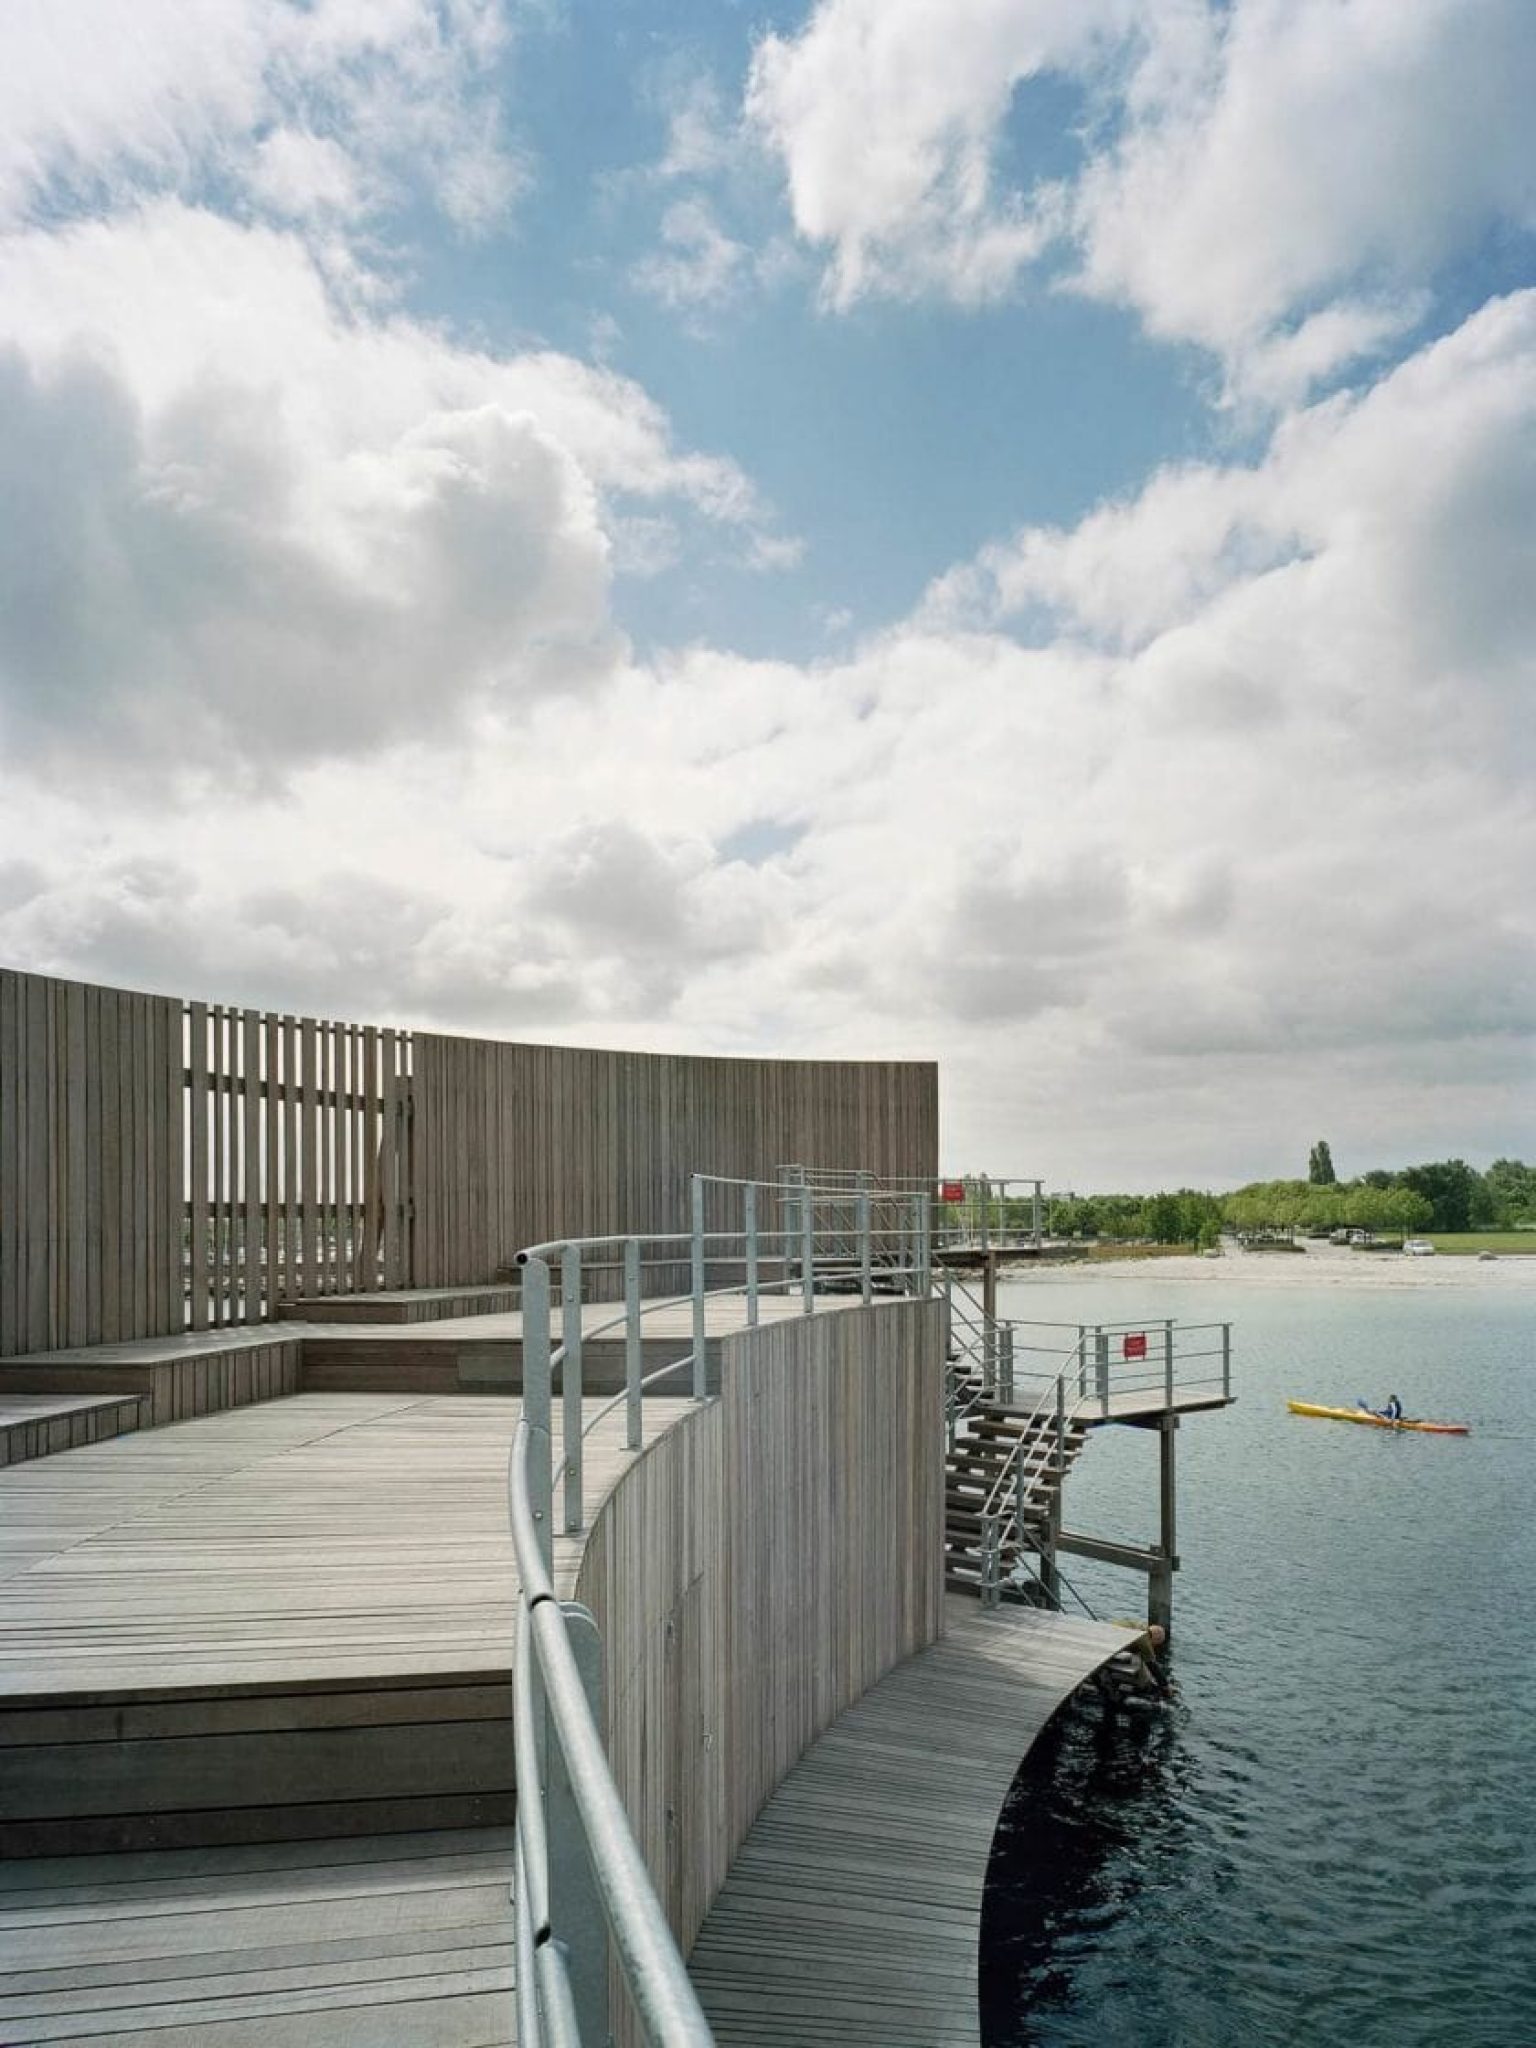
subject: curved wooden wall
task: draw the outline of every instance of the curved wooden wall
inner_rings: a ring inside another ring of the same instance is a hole
[[[896,1302],[784,1322],[727,1338],[722,1345],[722,1395],[659,1437],[621,1480],[594,1518],[575,1592],[594,1612],[605,1641],[605,1735],[617,1783],[679,1942],[689,1948],[758,1810],[808,1746],[883,1674],[940,1636],[943,1617],[944,1309],[939,1300]]]
[[[929,1179],[937,1173],[937,1078],[932,1064],[786,1061],[675,1056],[489,1042],[416,1034],[414,1040],[415,1285],[444,1286],[487,1280],[518,1249],[534,1242],[626,1232],[646,1235],[686,1229],[691,1173],[762,1179],[787,1161]]]
[[[687,1175],[697,1171],[761,1178],[787,1160],[930,1178],[937,1170],[937,1071],[931,1064],[736,1060],[611,1052],[455,1038],[155,997],[0,969],[0,1356],[266,1320],[283,1301],[314,1295],[489,1282],[523,1244],[562,1235],[685,1229]]]

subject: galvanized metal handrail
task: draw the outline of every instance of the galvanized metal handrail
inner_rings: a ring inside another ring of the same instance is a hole
[[[514,1695],[514,1735],[518,1792],[515,1828],[515,1918],[518,2038],[525,2048],[572,2048],[607,2036],[605,1953],[610,1938],[646,2040],[689,2048],[713,2040],[611,1778],[571,1629],[591,1618],[556,1598],[552,1568],[555,1488],[563,1495],[562,1529],[572,1535],[584,1525],[584,1446],[592,1431],[625,1404],[627,1449],[642,1447],[644,1394],[687,1370],[694,1399],[709,1399],[709,1303],[723,1297],[746,1300],[748,1326],[757,1323],[763,1293],[798,1292],[804,1313],[815,1309],[817,1288],[856,1275],[865,1302],[872,1301],[876,1272],[908,1281],[916,1295],[931,1292],[930,1242],[923,1199],[868,1183],[834,1199],[800,1181],[744,1182],[695,1176],[691,1192],[691,1231],[650,1236],[615,1235],[537,1244],[518,1255],[523,1277],[523,1408],[508,1467],[508,1506],[519,1579]],[[565,1864],[591,1870],[588,1894],[577,1880],[568,1903],[552,1893],[552,1833],[545,1817],[557,1752],[585,1852]],[[584,1345],[623,1328],[626,1383],[590,1418],[583,1410]],[[686,1303],[691,1311],[687,1348],[648,1372],[643,1370],[643,1318]],[[624,1301],[589,1323],[582,1295],[592,1273],[623,1269]],[[687,1262],[693,1280],[688,1294],[645,1299],[640,1289],[644,1271]],[[707,1203],[741,1202],[742,1230],[704,1229]],[[553,1368],[561,1367],[562,1456],[553,1457]],[[719,1268],[740,1268],[744,1277],[724,1287],[707,1283]],[[553,1279],[559,1273],[559,1341],[554,1334]],[[897,1226],[882,1223],[896,1209]]]

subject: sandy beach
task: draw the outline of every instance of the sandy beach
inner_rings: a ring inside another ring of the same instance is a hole
[[[1228,1243],[1219,1259],[1195,1255],[1024,1266],[1005,1269],[1011,1278],[1028,1276],[1031,1286],[1125,1280],[1142,1285],[1159,1280],[1200,1281],[1221,1288],[1336,1287],[1353,1290],[1398,1289],[1536,1291],[1536,1247],[1530,1255],[1501,1255],[1490,1261],[1471,1256],[1410,1257],[1399,1253],[1368,1253],[1326,1243],[1308,1243],[1299,1252],[1245,1252]]]

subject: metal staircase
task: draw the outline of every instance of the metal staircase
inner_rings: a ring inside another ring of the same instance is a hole
[[[947,1585],[995,1600],[1020,1577],[1015,1568],[1023,1564],[1026,1584],[1044,1576],[1025,1557],[1051,1558],[1053,1530],[1059,1526],[1060,1489],[1087,1436],[1083,1424],[1058,1417],[1055,1407],[1031,1412],[986,1396],[977,1380],[959,1378],[952,1440],[945,1460],[945,1525]]]

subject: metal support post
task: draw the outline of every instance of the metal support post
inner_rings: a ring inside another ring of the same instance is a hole
[[[552,1558],[552,1486],[551,1465],[552,1387],[550,1332],[550,1271],[544,1260],[528,1259],[521,1270],[523,1407],[533,1440],[529,1460],[529,1491],[532,1515],[538,1530],[542,1557],[548,1567]]]
[[[871,1196],[867,1186],[861,1186],[857,1200],[858,1245],[862,1304],[869,1306],[873,1299],[872,1230]]]
[[[1164,1382],[1165,1404],[1171,1409],[1174,1401],[1174,1321],[1165,1319],[1163,1335],[1164,1365]]]
[[[643,1357],[641,1315],[641,1244],[639,1238],[629,1238],[624,1245],[625,1354],[626,1380],[626,1447],[633,1450],[641,1447],[643,1433],[642,1406]]]
[[[925,1194],[919,1194],[913,1197],[915,1212],[916,1271],[913,1291],[919,1298],[925,1298],[932,1292],[932,1249],[930,1204]]]
[[[1032,1223],[1032,1242],[1037,1253],[1041,1250],[1043,1242],[1043,1214],[1042,1183],[1037,1179],[1033,1184]]]
[[[703,1400],[707,1391],[706,1268],[704,1223],[705,1217],[705,1188],[703,1178],[695,1174],[691,1184],[691,1278],[693,1367],[693,1398]]]
[[[804,1312],[810,1315],[814,1309],[815,1271],[815,1222],[812,1192],[808,1184],[801,1193],[801,1238],[802,1300]]]
[[[1109,1336],[1096,1325],[1093,1333],[1095,1358],[1096,1388],[1103,1415],[1107,1417],[1109,1410],[1110,1373]]]
[[[1222,1375],[1223,1396],[1226,1400],[1231,1400],[1231,1325],[1223,1322],[1221,1329]]]
[[[579,1532],[583,1525],[583,1422],[582,1293],[581,1252],[578,1246],[567,1245],[561,1255],[562,1395],[564,1478],[563,1530],[568,1534]]]
[[[1148,1621],[1161,1626],[1172,1637],[1173,1575],[1178,1568],[1176,1517],[1176,1434],[1180,1420],[1174,1413],[1162,1417],[1158,1427],[1160,1478],[1160,1535],[1156,1560],[1148,1578]]]
[[[558,1739],[551,1727],[547,1736],[547,1826],[550,1894],[553,1925],[567,1949],[566,1969],[581,2041],[602,2042],[608,2038],[608,1941],[606,1920],[588,1854],[580,1813]],[[602,1645],[592,1612],[576,1602],[561,1602],[567,1636],[594,1719],[602,1726]]]
[[[1064,1376],[1058,1375],[1056,1383],[1056,1400],[1054,1420],[1054,1474],[1048,1497],[1048,1511],[1041,1555],[1041,1581],[1044,1594],[1052,1606],[1059,1610],[1061,1606],[1061,1585],[1058,1561],[1059,1539],[1062,1523],[1062,1496],[1066,1467],[1066,1409]]]
[[[745,1273],[747,1316],[748,1327],[757,1327],[759,1320],[759,1256],[757,1184],[748,1181],[744,1193]]]
[[[942,1341],[945,1362],[945,1377],[948,1449],[953,1450],[958,1433],[958,1366],[952,1355],[954,1348],[953,1298],[953,1277],[946,1267],[942,1281],[943,1320]]]
[[[1000,1559],[996,1518],[989,1516],[983,1519],[981,1538],[981,1604],[988,1609],[1000,1605]]]
[[[987,1177],[982,1176],[979,1181],[981,1211],[980,1228],[980,1244],[984,1254],[990,1249],[990,1183]]]
[[[1079,1325],[1077,1329],[1076,1355],[1077,1367],[1077,1395],[1080,1400],[1087,1396],[1087,1360],[1086,1337],[1084,1326]]]
[[[998,1326],[998,1334],[1001,1399],[1011,1404],[1015,1397],[1014,1352],[1014,1332],[1011,1325],[1003,1324]]]

